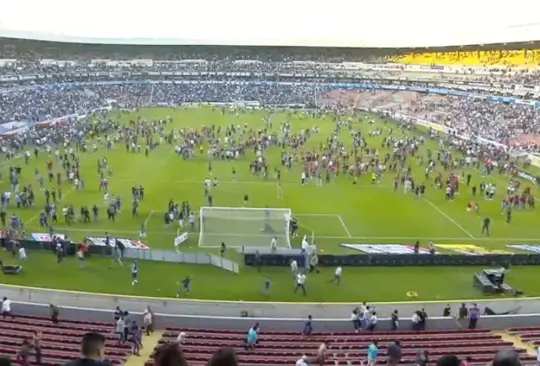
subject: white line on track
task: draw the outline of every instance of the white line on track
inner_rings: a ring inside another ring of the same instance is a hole
[[[436,205],[428,199],[424,198],[425,201],[435,210],[442,216],[445,218],[464,233],[471,239],[475,239],[475,236],[473,235],[466,229],[460,224],[443,211]]]

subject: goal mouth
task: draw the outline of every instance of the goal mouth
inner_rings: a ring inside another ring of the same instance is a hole
[[[219,247],[224,243],[227,247],[236,248],[244,247],[257,248],[290,248],[290,219],[292,215],[291,210],[286,208],[254,208],[232,207],[201,207],[199,216],[200,224],[199,247],[206,248],[214,248]]]

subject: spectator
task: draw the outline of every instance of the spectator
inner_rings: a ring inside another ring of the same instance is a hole
[[[154,332],[153,325],[153,313],[150,307],[148,305],[143,313],[143,323],[146,330],[146,334],[149,335]]]
[[[398,310],[396,309],[391,315],[391,330],[395,330],[399,329],[399,319]]]
[[[11,366],[11,360],[9,358],[5,357],[1,356],[3,357],[0,357],[0,366]]]
[[[378,352],[379,352],[378,345],[378,341],[374,341],[369,345],[368,350],[368,359],[367,366],[375,366],[377,362]]]
[[[302,334],[308,336],[312,334],[313,329],[312,320],[313,320],[311,315],[308,315],[307,321],[306,321],[303,329]]]
[[[185,342],[187,335],[185,332],[180,332],[177,338],[176,342],[179,344],[183,344]]]
[[[234,349],[227,347],[223,347],[214,352],[211,358],[207,364],[207,366],[238,366],[238,361],[237,356]]]
[[[369,320],[368,330],[373,331],[374,331],[377,325],[378,321],[377,315],[376,311],[373,311]]]
[[[443,310],[443,312],[442,316],[445,317],[450,317],[451,315],[451,307],[448,303]]]
[[[91,332],[84,335],[81,343],[81,352],[82,356],[78,359],[68,362],[63,366],[110,366],[109,362],[104,360],[105,353],[105,349],[106,337],[99,333]]]
[[[472,359],[469,355],[467,358],[466,356],[466,359],[462,361],[461,366],[472,366]]]
[[[142,346],[142,330],[139,326],[135,325],[131,331],[131,340],[130,338],[132,345],[132,353],[137,356],[140,356],[139,351],[140,353],[140,349]]]
[[[424,350],[425,351],[421,351],[417,356],[416,361],[416,365],[419,366],[427,366],[429,363],[428,351]]]
[[[177,343],[170,343],[162,346],[156,351],[154,365],[157,366],[188,366],[187,362],[184,357],[183,353],[181,349]]]
[[[41,364],[42,356],[41,345],[42,333],[38,331],[34,331],[33,336],[33,346],[35,354],[35,363],[37,364]]]
[[[458,315],[460,320],[462,319],[466,319],[468,316],[468,310],[465,303],[462,303],[460,309],[459,307],[459,311]]]
[[[19,350],[17,354],[17,359],[18,363],[22,366],[30,366],[29,357],[32,346],[31,340],[29,339],[24,339],[20,349]]]
[[[387,352],[388,359],[387,360],[387,365],[390,366],[394,366],[398,365],[401,361],[402,357],[402,350],[401,346],[400,341],[396,341],[388,347]]]
[[[246,350],[254,350],[257,344],[258,340],[258,324],[257,322],[254,326],[249,329],[246,341]]]
[[[470,309],[469,314],[469,324],[468,328],[471,329],[476,329],[477,323],[480,316],[480,311],[476,304],[473,304],[473,307]]]
[[[361,329],[360,316],[359,309],[358,307],[354,309],[353,310],[351,316],[351,318],[350,318],[353,325],[353,327],[356,333]]]
[[[12,312],[11,301],[7,297],[3,297],[1,308],[2,317],[5,318],[9,316],[12,318],[14,318],[14,316]]]
[[[440,357],[437,361],[437,362],[436,366],[461,366],[461,362],[457,356],[453,355],[447,355]]]
[[[493,366],[521,366],[521,361],[517,352],[514,349],[511,348],[507,349],[503,349],[498,351],[495,356],[492,363]]]
[[[411,319],[412,329],[416,331],[421,329],[421,320],[420,311],[415,311]]]
[[[52,304],[50,304],[50,317],[53,324],[58,324],[59,322],[59,309],[56,305]]]

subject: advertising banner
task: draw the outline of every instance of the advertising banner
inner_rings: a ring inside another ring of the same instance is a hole
[[[414,254],[414,245],[390,244],[340,244],[340,246],[350,249],[359,251],[370,254]],[[425,248],[419,248],[419,254],[430,254],[429,250]]]
[[[183,243],[188,240],[188,233],[186,232],[184,233],[179,235],[175,238],[174,242],[174,246],[177,247]]]
[[[50,243],[53,241],[53,237],[49,234],[45,233],[32,233],[31,236],[32,240],[33,240],[44,243]],[[65,239],[65,235],[63,234],[54,234],[54,236],[58,238],[63,240]]]
[[[517,244],[519,245],[507,245],[507,247],[512,249],[530,252],[536,253],[540,254],[540,245],[521,245]]]
[[[496,250],[488,249],[476,245],[468,244],[436,244],[436,247],[447,250],[453,251],[461,254],[470,255],[476,255],[499,254],[511,254],[513,253],[508,251],[502,250]]]
[[[126,248],[137,249],[150,249],[146,244],[139,240],[135,240],[124,238],[110,238],[110,246],[115,247],[117,242],[122,243]],[[94,245],[99,246],[106,246],[106,237],[87,237],[86,239]]]

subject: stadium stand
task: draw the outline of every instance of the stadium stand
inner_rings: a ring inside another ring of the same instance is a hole
[[[303,81],[310,75],[316,75],[318,81],[330,82],[341,81],[337,71],[352,71],[348,78],[371,76],[385,77],[391,74],[367,74],[349,70],[344,62],[398,62],[403,64],[485,66],[519,66],[531,67],[540,65],[540,50],[501,50],[453,51],[414,53],[394,50],[290,48],[170,47],[153,47],[59,44],[21,40],[0,39],[0,58],[17,60],[0,67],[2,76],[22,76],[32,73],[49,73],[49,78],[30,82],[23,77],[4,88],[61,82],[111,80],[111,71],[143,71],[148,72],[177,71],[189,73],[221,72],[234,73],[272,73],[268,80],[281,80],[274,74],[289,73],[288,80]],[[403,110],[415,117],[424,118],[448,127],[457,128],[464,133],[486,137],[504,143],[521,142],[525,151],[538,151],[540,143],[540,114],[530,105],[514,105],[485,101],[440,97],[409,92],[356,92],[351,99],[347,92],[326,87],[305,85],[286,86],[250,85],[239,90],[232,81],[219,85],[197,84],[154,84],[94,85],[83,87],[55,89],[24,89],[0,94],[0,124],[15,121],[40,122],[75,113],[81,113],[107,106],[112,99],[116,106],[126,108],[212,101],[216,102],[257,101],[262,105],[299,104],[332,108],[331,101],[337,101],[345,110],[349,107],[377,108],[390,111]],[[469,355],[477,366],[491,361],[495,352],[513,345],[487,330],[400,332],[341,333],[317,332],[309,337],[301,337],[298,332],[264,332],[254,353],[243,350],[244,332],[208,329],[181,329],[189,335],[182,346],[190,366],[204,365],[214,352],[222,346],[234,347],[241,363],[280,365],[295,363],[302,354],[311,355],[321,342],[327,342],[329,358],[335,365],[360,364],[371,341],[378,340],[383,348],[398,337],[404,348],[403,365],[415,365],[418,352],[426,349],[433,358],[453,353],[463,359]],[[123,364],[131,352],[128,346],[117,343],[113,324],[84,321],[63,321],[56,325],[46,318],[32,317],[0,318],[0,353],[15,358],[23,341],[37,331],[42,332],[42,364],[48,366],[59,365],[78,356],[80,339],[88,331],[99,331],[108,338],[107,356],[113,364]],[[2,147],[18,150],[28,141],[36,143],[45,140],[63,139],[65,134],[72,135],[89,129],[88,124],[82,119],[61,130],[58,125],[35,125],[21,135],[2,140]],[[489,81],[504,81],[536,83],[540,80],[539,72],[515,75],[490,76]],[[535,344],[540,345],[540,328],[510,328],[511,333]],[[160,344],[175,342],[181,330],[170,328],[163,335]],[[118,79],[134,81],[150,77],[148,73],[143,76],[123,75]],[[519,350],[522,361],[535,361],[536,357]],[[242,80],[259,80],[260,75],[242,75]],[[109,62],[105,60],[140,60],[140,62]],[[62,66],[46,59],[67,60]],[[392,76],[406,75],[398,70]],[[155,80],[164,80],[164,76],[155,76]],[[145,365],[154,365],[151,357]],[[189,62],[168,62],[179,60],[193,60]],[[176,75],[179,81],[187,76]],[[208,76],[200,76],[200,80],[207,80]],[[0,132],[10,132],[6,126]],[[90,62],[100,58],[104,62]],[[101,71],[108,75],[97,75]]]
[[[524,67],[537,66],[540,64],[540,51],[527,49],[515,50],[508,50],[501,49],[497,50],[487,50],[463,51],[459,50],[453,51],[427,52],[417,52],[406,54],[391,58],[392,61],[401,63],[410,64],[460,65],[471,66],[520,66]]]
[[[36,331],[42,333],[41,348],[42,357],[41,365],[49,366],[58,365],[79,357],[80,353],[80,344],[82,336],[88,332],[98,332],[106,336],[109,341],[107,347],[107,357],[112,364],[117,365],[123,364],[131,353],[129,345],[122,345],[117,342],[118,337],[114,333],[114,324],[85,321],[71,321],[63,320],[58,324],[53,324],[50,319],[39,317],[19,317],[13,318],[6,317],[0,320],[0,328],[2,332],[0,336],[0,354],[7,356],[15,360],[24,340],[31,339]]]
[[[473,364],[484,364],[492,360],[494,353],[501,349],[511,347],[512,343],[502,341],[500,337],[492,334],[489,330],[436,331],[412,332],[408,331],[356,333],[352,332],[318,332],[306,337],[299,336],[299,332],[264,332],[255,351],[247,351],[243,349],[246,334],[239,331],[194,329],[181,329],[168,328],[157,346],[176,341],[180,331],[187,333],[182,345],[184,356],[190,365],[202,364],[208,360],[215,351],[221,347],[233,347],[237,352],[240,363],[247,364],[269,364],[274,365],[293,364],[303,355],[310,357],[315,355],[320,344],[325,341],[328,347],[326,362],[336,365],[358,365],[365,361],[367,348],[371,342],[378,341],[381,352],[385,352],[388,345],[397,340],[401,342],[403,353],[402,365],[415,365],[418,352],[427,350],[430,356],[434,358],[449,354],[457,355],[461,360],[471,356]],[[518,350],[522,361],[536,360],[534,356],[527,355],[525,350]],[[146,366],[153,366],[153,358],[146,362]]]
[[[536,347],[540,347],[540,327],[536,327],[521,327],[509,328],[508,331],[511,334],[520,338],[523,342],[532,344]]]

